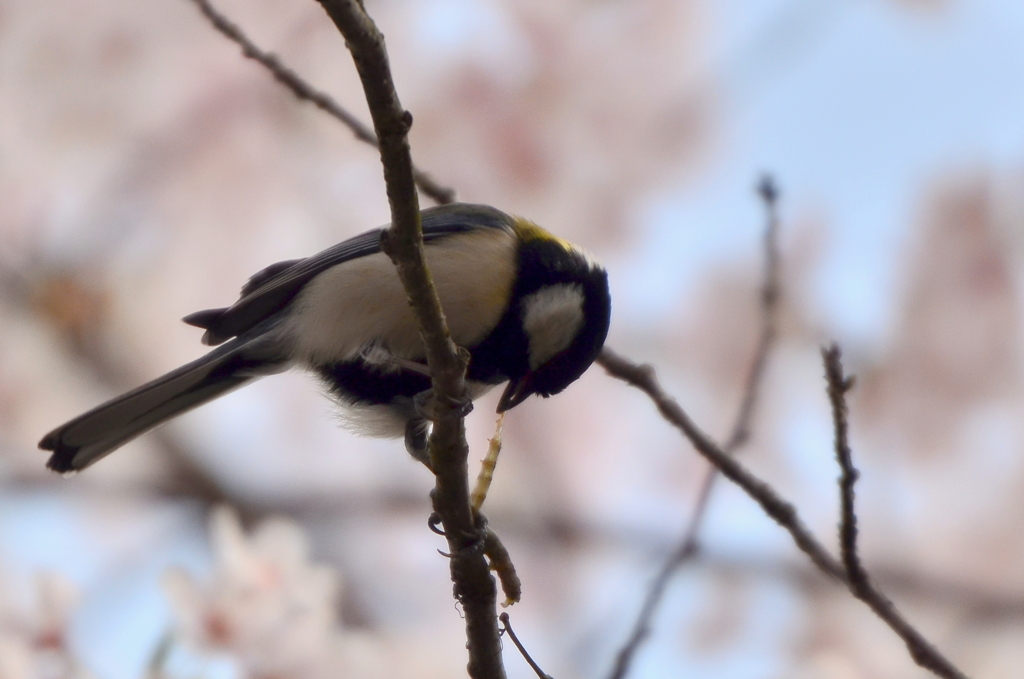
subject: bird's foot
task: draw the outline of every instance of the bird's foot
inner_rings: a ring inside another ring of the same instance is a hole
[[[412,457],[425,465],[429,469],[433,470],[429,458],[428,445],[428,438],[431,424],[429,420],[421,417],[417,417],[409,420],[406,424],[404,439],[407,450]]]
[[[438,408],[440,399],[435,395],[434,390],[430,389],[419,393],[413,397],[413,404],[417,415],[424,420],[435,422],[439,419]],[[467,416],[474,408],[472,400],[467,394],[461,397],[444,397],[444,402],[451,410],[451,414],[460,418]]]

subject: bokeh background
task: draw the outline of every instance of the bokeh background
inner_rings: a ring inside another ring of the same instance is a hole
[[[764,214],[753,189],[761,172],[773,172],[781,188],[784,308],[745,462],[795,502],[817,535],[833,546],[838,502],[819,345],[837,339],[859,381],[850,403],[864,559],[878,583],[925,633],[972,677],[1018,677],[1024,664],[1024,440],[1021,326],[1024,250],[1024,5],[1014,0],[372,0],[367,6],[386,34],[399,94],[416,119],[410,138],[417,163],[466,199],[527,216],[588,249],[609,266],[615,307],[609,345],[657,367],[667,387],[705,430],[724,438],[734,416],[755,342]],[[396,441],[365,441],[342,431],[312,379],[299,374],[269,378],[182,418],[70,480],[49,474],[35,442],[50,429],[92,405],[200,355],[199,332],[177,320],[198,309],[229,304],[248,275],[274,261],[304,256],[388,220],[378,156],[334,121],[295,99],[217,33],[187,0],[54,2],[0,0],[0,678],[143,678],[164,638],[163,673],[188,679],[459,676],[465,666],[463,623],[452,600],[442,539],[427,531],[429,476]],[[509,548],[524,582],[524,601],[510,610],[516,630],[548,673],[561,679],[605,677],[657,569],[681,537],[706,466],[641,396],[594,368],[564,394],[513,410],[486,514]],[[723,482],[712,496],[699,554],[674,580],[631,677],[882,679],[925,676],[882,622],[821,576],[750,500]],[[365,103],[342,41],[316,2],[222,0],[216,5],[315,84],[366,119]],[[482,456],[493,422],[493,395],[468,418],[473,455]],[[225,502],[257,536],[249,544],[228,514],[211,514]],[[533,676],[507,643],[509,676]],[[306,602],[291,619],[280,611],[289,595]],[[203,653],[217,639],[235,653]]]

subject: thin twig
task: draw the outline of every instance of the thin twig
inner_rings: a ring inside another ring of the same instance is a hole
[[[801,522],[793,505],[781,497],[766,483],[758,478],[711,440],[690,418],[674,399],[663,391],[653,368],[649,365],[638,365],[616,353],[606,345],[598,359],[599,364],[612,376],[622,380],[646,393],[655,404],[664,418],[681,431],[701,455],[714,465],[725,476],[738,485],[754,499],[770,517],[790,532],[800,549],[805,552],[820,569],[838,579],[845,582],[845,572],[840,563],[832,557]]]
[[[636,364],[605,347],[598,361],[609,374],[645,392],[652,400],[664,418],[682,432],[696,450],[760,505],[767,515],[788,531],[796,544],[819,569],[846,585],[855,596],[863,601],[904,640],[912,657],[917,664],[946,679],[966,679],[966,675],[952,664],[913,627],[902,616],[892,603],[870,585],[867,592],[857,592],[851,582],[843,565],[831,555],[802,522],[794,506],[779,495],[771,486],[754,475],[701,431],[672,397],[663,391],[651,366]]]
[[[496,614],[497,587],[481,548],[483,536],[469,503],[468,454],[463,417],[467,401],[465,379],[468,353],[453,343],[424,256],[421,224],[407,134],[412,122],[412,115],[402,107],[395,90],[382,35],[357,0],[319,0],[344,37],[360,76],[377,135],[393,225],[382,235],[381,247],[394,263],[414,311],[425,348],[432,381],[434,408],[433,426],[428,447],[436,484],[431,494],[435,513],[440,517],[451,555],[450,568],[455,594],[465,614],[469,658],[468,673],[475,679],[505,679]]]
[[[839,482],[840,489],[841,515],[839,533],[842,560],[852,588],[863,591],[868,579],[859,559],[857,545],[858,529],[855,508],[855,485],[860,475],[852,461],[852,454],[848,441],[848,411],[845,394],[852,389],[854,381],[852,377],[844,377],[840,349],[836,343],[821,351],[826,374],[827,390],[830,402],[834,429],[834,443],[837,462],[841,471]]]
[[[351,130],[355,138],[379,149],[377,137],[372,129],[339,104],[328,94],[312,87],[276,55],[261,49],[242,31],[240,27],[215,9],[208,0],[192,0],[216,30],[239,46],[244,56],[263,65],[277,81],[286,87],[300,100],[308,101],[338,120]],[[414,167],[413,173],[416,184],[421,191],[439,204],[446,204],[455,201],[455,189],[440,185],[426,173]]]
[[[160,638],[147,664],[145,679],[163,679],[167,676],[165,670],[168,658],[174,646],[175,641],[175,637],[172,630],[166,630]]]
[[[540,679],[554,679],[550,675],[546,674],[532,658],[514,632],[510,624],[510,618],[508,614],[503,612],[499,617],[504,629],[524,658]]]
[[[777,334],[777,312],[780,295],[778,237],[777,189],[771,175],[765,175],[758,184],[758,192],[766,208],[766,225],[764,233],[764,277],[760,291],[761,330],[743,390],[743,395],[736,419],[724,449],[727,453],[732,454],[747,442],[769,355]],[[705,472],[689,522],[684,532],[682,541],[665,562],[650,586],[629,636],[617,654],[609,679],[619,679],[625,677],[639,647],[649,635],[651,623],[669,582],[676,571],[699,552],[698,537],[719,469],[712,464]]]
[[[848,428],[846,394],[853,386],[854,378],[844,376],[839,346],[835,344],[822,350],[835,435],[835,454],[842,473],[839,479],[841,503],[841,517],[839,530],[842,559],[846,572],[846,580],[851,592],[889,625],[904,641],[912,658],[920,665],[943,677],[966,679],[965,675],[951,663],[907,621],[902,616],[893,603],[873,585],[859,558],[857,547],[858,534],[854,490],[859,474],[852,461],[852,454],[848,441]]]
[[[633,625],[629,636],[616,655],[614,664],[608,676],[612,679],[621,679],[627,675],[633,660],[640,647],[650,634],[652,620],[674,573],[696,554],[698,547],[697,536],[702,519],[707,507],[717,468],[712,465],[704,478],[693,513],[682,540],[663,565],[649,587],[642,606]]]
[[[759,292],[760,320],[761,325],[758,342],[745,382],[742,401],[731,434],[724,447],[726,451],[733,452],[747,442],[755,413],[761,384],[765,374],[770,353],[777,337],[778,311],[781,294],[780,275],[780,255],[778,243],[779,220],[778,213],[778,199],[779,193],[773,178],[769,175],[764,175],[758,185],[758,192],[764,204],[766,223],[763,236],[764,270],[762,285]]]

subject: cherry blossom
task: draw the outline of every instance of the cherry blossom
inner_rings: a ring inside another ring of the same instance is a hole
[[[226,507],[220,507],[211,515],[210,530],[215,568],[209,579],[201,582],[177,568],[166,573],[164,585],[174,610],[177,637],[187,646],[201,653],[227,653],[236,659],[247,677],[323,677],[338,626],[336,604],[340,583],[337,574],[327,567],[310,563],[307,539],[298,526],[282,519],[267,519],[246,536],[236,514]]]
[[[34,586],[26,591],[27,596],[18,597],[13,587],[0,581],[0,679],[87,679],[90,675],[78,662],[67,644],[67,632],[71,617],[79,598],[77,588],[65,576],[49,571],[40,571],[35,575]]]

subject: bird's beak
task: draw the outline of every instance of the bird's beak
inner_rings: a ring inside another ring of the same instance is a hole
[[[532,373],[530,373],[517,380],[513,380],[509,382],[501,397],[497,410],[498,413],[503,413],[513,408],[524,401],[533,393],[532,386]]]

